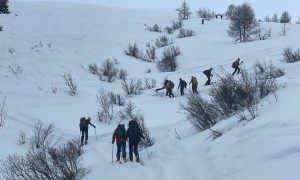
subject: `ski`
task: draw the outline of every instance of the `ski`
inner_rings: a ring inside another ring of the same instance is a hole
[[[164,97],[154,89],[151,88],[151,90],[152,90],[157,93],[160,97]]]

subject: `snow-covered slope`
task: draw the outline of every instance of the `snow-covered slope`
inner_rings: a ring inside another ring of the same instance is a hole
[[[126,56],[123,52],[130,43],[137,43],[141,49],[145,51],[147,42],[154,46],[155,39],[164,34],[145,31],[145,26],[157,24],[162,27],[169,26],[177,17],[175,10],[167,12],[148,10],[134,10],[72,3],[42,2],[10,2],[11,15],[0,15],[0,23],[3,27],[0,37],[0,98],[6,97],[8,115],[5,121],[5,126],[0,127],[0,137],[1,148],[0,159],[4,159],[9,154],[17,152],[23,153],[27,151],[34,123],[39,120],[47,124],[54,123],[57,137],[61,136],[66,140],[79,137],[78,121],[81,116],[90,116],[97,127],[98,138],[96,142],[94,132],[90,130],[90,144],[85,146],[84,165],[91,167],[91,172],[83,179],[117,179],[126,177],[126,179],[160,179],[164,180],[175,179],[231,180],[250,179],[264,180],[268,179],[277,180],[289,179],[296,180],[300,174],[297,169],[300,159],[299,129],[300,125],[299,100],[300,76],[299,63],[287,64],[281,62],[283,49],[289,46],[299,50],[300,26],[295,24],[288,25],[289,30],[286,36],[280,36],[283,24],[263,23],[264,28],[272,28],[272,37],[266,40],[240,44],[236,44],[227,36],[228,20],[214,19],[202,25],[200,19],[193,16],[190,20],[184,22],[184,27],[195,31],[197,36],[181,39],[176,38],[176,33],[168,36],[174,40],[174,45],[180,47],[182,54],[178,60],[179,66],[177,72],[163,73],[157,71],[155,64],[143,62]],[[156,142],[154,146],[140,153],[145,166],[134,163],[121,165],[111,164],[111,155],[112,151],[111,136],[118,120],[114,120],[111,124],[97,122],[97,110],[96,95],[99,87],[124,95],[120,80],[113,83],[104,82],[88,72],[87,65],[95,62],[99,65],[108,58],[118,60],[118,68],[124,68],[132,79],[156,79],[159,87],[166,76],[177,84],[180,77],[188,81],[193,74],[200,82],[199,91],[204,97],[208,97],[208,87],[202,85],[207,79],[201,72],[207,68],[213,67],[217,73],[220,65],[227,71],[232,71],[230,65],[238,56],[245,62],[245,68],[250,69],[256,60],[271,62],[276,66],[284,68],[286,75],[277,80],[286,86],[278,91],[278,100],[271,96],[264,104],[259,116],[244,126],[234,117],[219,123],[213,128],[223,132],[223,136],[213,141],[208,137],[209,132],[197,133],[187,121],[184,112],[179,110],[179,102],[186,100],[175,91],[176,98],[160,97],[150,89],[141,94],[129,98],[145,117],[145,121]],[[66,92],[62,74],[70,72],[77,81],[79,95],[71,96]],[[17,144],[19,129],[27,132],[27,143],[23,146]],[[23,71],[15,76],[9,67],[15,68],[20,67]],[[57,94],[50,93],[52,86],[59,88]],[[175,129],[183,139],[179,140],[175,137]],[[152,73],[145,73],[150,68]],[[162,48],[156,51],[162,53]]]

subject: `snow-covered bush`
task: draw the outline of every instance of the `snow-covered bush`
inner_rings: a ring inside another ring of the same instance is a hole
[[[157,67],[160,71],[165,72],[172,72],[176,70],[177,66],[177,55],[178,57],[181,53],[180,49],[179,47],[169,46],[171,47],[167,48],[164,50],[162,60],[157,63]]]
[[[146,30],[150,31],[151,32],[161,32],[161,27],[159,25],[155,24],[155,25],[151,27],[152,26],[144,25],[146,26]]]
[[[187,116],[189,121],[197,130],[202,131],[206,130],[214,125],[219,121],[216,120],[220,117],[220,112],[215,108],[213,104],[202,98],[201,95],[196,95],[190,94],[186,96],[187,103],[186,104],[180,103],[180,108],[185,111],[187,112]]]
[[[173,43],[172,39],[169,39],[166,35],[162,35],[164,36],[159,36],[161,37],[157,38],[155,44],[158,48],[167,46]]]
[[[299,61],[300,61],[300,50],[298,49],[293,53],[292,49],[293,48],[289,47],[285,49],[284,48],[283,57],[285,58],[282,60],[288,63],[293,63]]]
[[[141,80],[142,79],[137,79],[139,80],[135,81],[131,79],[129,82],[126,80],[122,81],[122,87],[125,92],[127,95],[128,96],[140,94],[141,94],[143,90],[144,91],[145,87],[144,89],[143,84]]]
[[[82,151],[78,141],[70,141],[65,144],[63,144],[58,147],[50,147],[43,151],[30,151],[24,155],[14,154],[15,155],[10,155],[5,159],[1,161],[1,167],[0,171],[5,179],[10,180],[24,180],[29,179],[33,180],[48,179],[63,179],[74,180],[83,177],[87,173],[87,169],[83,166],[81,157],[79,158],[80,154],[78,153]]]
[[[65,72],[62,76],[64,80],[66,87],[67,85],[67,90],[70,95],[72,96],[78,93],[76,82],[76,80],[72,77],[71,73],[67,73],[66,75]]]
[[[127,49],[124,50],[124,53],[129,56],[133,57],[137,59],[140,59],[141,55],[141,51],[140,51],[138,46],[135,42],[133,45],[129,44],[127,48]]]
[[[102,65],[100,69],[101,74],[106,77],[108,82],[113,82],[117,76],[118,75],[118,71],[119,71],[115,66],[115,62],[109,59],[106,60],[106,61],[102,63]]]
[[[178,35],[177,36],[178,38],[182,38],[186,37],[195,36],[196,35],[195,31],[187,29],[185,29],[181,28],[179,31]]]
[[[128,75],[127,71],[124,69],[120,69],[119,72],[119,77],[118,75],[119,79],[124,80],[126,80]]]
[[[19,133],[19,135],[18,140],[19,144],[25,144],[26,140],[26,132],[24,130],[20,130]]]

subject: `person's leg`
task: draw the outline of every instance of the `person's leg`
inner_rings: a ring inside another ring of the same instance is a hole
[[[120,156],[121,146],[120,142],[116,142],[117,148],[117,152],[116,157],[117,155],[117,161],[120,161]]]
[[[122,149],[122,157],[125,162],[126,160],[126,142],[122,142],[121,151]]]
[[[238,69],[236,67],[234,71],[232,74],[233,76],[235,74]]]
[[[207,82],[209,83],[206,85],[210,85],[211,81],[211,76],[207,76],[208,78]]]
[[[129,158],[132,163],[133,160],[133,143],[129,142]]]
[[[85,143],[87,143],[88,137],[88,127],[85,131]]]
[[[82,130],[81,133],[81,142],[83,145],[84,137],[84,130]]]
[[[139,162],[139,158],[138,147],[138,143],[134,143],[134,152],[136,159],[137,162]]]
[[[240,73],[240,69],[241,68],[237,67],[238,72],[236,73],[239,74]]]
[[[184,87],[180,87],[181,96],[182,95],[184,95]]]

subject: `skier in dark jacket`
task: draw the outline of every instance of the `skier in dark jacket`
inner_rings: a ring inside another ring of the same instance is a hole
[[[211,72],[213,69],[214,68],[210,68],[210,69],[203,71],[203,75],[204,73],[206,75],[208,80],[206,81],[205,85],[210,85],[211,81],[211,77],[213,76]]]
[[[240,70],[239,65],[243,63],[243,60],[240,64],[240,58],[239,58],[232,64],[232,68],[234,68],[235,69],[233,73],[231,74],[233,75],[237,72],[238,75],[240,72]]]
[[[88,137],[88,133],[89,125],[93,126],[95,128],[97,127],[91,123],[91,119],[89,116],[87,119],[84,117],[83,117],[79,120],[81,121],[80,125],[81,137],[81,144],[83,144],[84,138],[85,136],[85,144],[87,144]]]
[[[183,97],[184,94],[184,87],[185,89],[187,85],[186,81],[185,81],[180,78],[179,81],[178,90],[180,87],[180,92]]]
[[[144,134],[143,136],[142,131],[139,126],[137,122],[137,121],[132,120],[130,121],[129,122],[129,126],[127,130],[127,139],[129,139],[129,158],[132,163],[133,159],[133,152],[134,152],[136,159],[137,163],[138,162],[140,161],[139,156],[138,149],[138,145],[141,139],[145,139]]]
[[[117,158],[117,162],[120,162],[120,155],[122,150],[122,153],[123,161],[126,162],[126,132],[125,125],[123,124],[119,124],[115,130],[112,137],[112,143],[113,145],[116,140],[117,150],[117,155],[116,153]]]
[[[161,90],[165,89],[169,80],[165,80],[164,85],[163,87],[156,89],[156,92]],[[168,91],[166,91],[166,96],[168,96]]]

